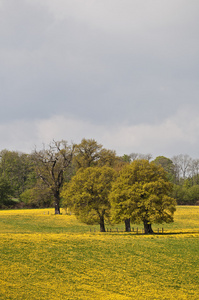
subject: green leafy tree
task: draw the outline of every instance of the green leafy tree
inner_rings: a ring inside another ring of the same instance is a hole
[[[102,145],[97,143],[94,139],[84,139],[86,138],[82,139],[81,143],[76,145],[75,150],[74,156],[73,160],[75,165],[77,169],[90,167],[92,166],[96,166],[97,163],[100,158],[100,152],[102,148]]]
[[[121,158],[122,161],[126,163],[130,163],[131,162],[131,158],[130,155],[124,154]]]
[[[185,200],[184,200],[187,188],[181,185],[174,184],[172,193],[172,197],[176,199],[178,205],[180,205],[185,204]]]
[[[116,152],[115,151],[103,148],[104,149],[101,149],[100,153],[100,157],[98,161],[97,166],[102,167],[100,166],[104,166],[115,167],[119,162],[119,157],[116,156]]]
[[[167,175],[170,181],[173,182],[174,182],[175,174],[175,167],[172,160],[164,156],[158,156],[158,158],[157,156],[153,162],[157,165],[158,165],[162,166],[167,173],[169,175]]]
[[[197,204],[199,204],[199,185],[195,185],[191,186],[191,187],[187,189],[185,196],[185,199],[184,197],[186,204],[188,204],[192,205]]]
[[[101,144],[99,144],[93,139],[84,139],[86,138],[82,139],[81,143],[76,145],[75,148],[75,152],[74,156],[73,161],[74,164],[76,169],[91,167],[98,166],[102,166],[106,165],[112,167],[117,163],[118,159],[116,155],[115,151],[110,150],[103,148]]]
[[[153,223],[173,222],[173,215],[175,211],[175,207],[176,203],[175,199],[169,196],[172,190],[172,184],[168,179],[167,174],[163,168],[147,160],[136,160],[129,164],[124,166],[115,182],[113,184],[112,190],[109,197],[112,205],[112,211],[113,219],[118,222],[123,221],[130,218],[133,223],[143,223],[144,225],[145,233],[153,233],[152,226]]]
[[[194,205],[199,203],[199,185],[196,185],[190,186],[186,184],[182,185],[174,185],[173,193],[172,194],[175,199],[176,199],[178,204],[181,205]]]
[[[35,186],[29,189],[27,189],[20,195],[20,199],[24,205],[24,206],[34,208],[43,208],[52,207],[53,205],[53,195],[51,189],[42,182],[40,178],[40,180],[38,180]]]
[[[2,150],[0,153],[0,175],[6,179],[12,187],[13,195],[14,197],[18,198],[22,192],[31,187],[36,183],[34,170],[32,162],[30,155],[14,151]]]
[[[110,216],[110,209],[111,207],[108,198],[111,189],[112,183],[116,176],[116,171],[112,168],[105,166],[101,167],[89,167],[85,169],[83,168],[79,169],[76,174],[71,180],[70,182],[64,185],[61,195],[64,199],[63,200],[63,206],[70,207],[75,214],[78,219],[87,224],[99,224],[101,233],[105,231],[105,220],[108,220]]]
[[[0,208],[3,208],[10,205],[11,204],[13,204],[11,200],[11,199],[13,192],[11,186],[9,182],[6,178],[2,177],[0,177]]]
[[[68,145],[66,141],[53,141],[46,150],[45,146],[42,151],[36,151],[36,149],[32,155],[32,158],[34,162],[36,172],[38,177],[43,180],[44,184],[50,189],[54,197],[55,214],[60,214],[60,192],[63,184],[66,179],[65,172],[70,178],[70,171],[73,157],[74,149],[74,145]]]

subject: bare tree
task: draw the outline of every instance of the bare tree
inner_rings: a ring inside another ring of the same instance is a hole
[[[174,164],[174,168],[176,176],[176,178],[179,182],[181,176],[184,180],[185,179],[188,177],[190,171],[190,167],[192,163],[192,159],[189,155],[185,154],[179,154],[181,155],[174,156],[173,155],[172,160]]]
[[[192,179],[192,184],[198,184],[199,182],[199,159],[192,159],[189,169],[190,175]]]
[[[60,214],[60,191],[64,181],[64,172],[70,169],[72,161],[74,150],[74,145],[69,146],[67,142],[63,140],[61,141],[54,141],[49,144],[47,149],[43,145],[43,149],[39,151],[35,150],[32,155],[33,160],[35,165],[36,172],[38,177],[42,179],[45,184],[49,187],[54,197],[55,210],[55,214]]]
[[[131,160],[132,161],[140,159],[144,159],[150,161],[152,159],[152,155],[150,153],[146,154],[136,153],[131,153],[129,156]]]

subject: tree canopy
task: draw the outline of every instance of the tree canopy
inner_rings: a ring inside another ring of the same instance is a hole
[[[62,191],[61,195],[64,199],[63,202],[63,206],[68,207],[74,212],[78,219],[87,224],[99,224],[101,233],[105,231],[105,219],[108,220],[110,216],[110,211],[111,207],[108,198],[111,189],[112,183],[116,176],[116,171],[109,167],[104,166],[102,167],[95,167],[81,168],[71,180],[70,182],[65,184]]]
[[[157,156],[153,162],[157,165],[158,165],[162,166],[167,173],[167,175],[170,181],[173,182],[174,180],[175,174],[174,169],[174,165],[171,159],[168,158],[164,156],[158,156],[158,158]]]
[[[4,150],[0,151],[0,177],[8,183],[11,188],[9,194],[12,195],[13,204],[9,204],[11,200],[4,202],[11,207],[41,207],[52,206],[52,194],[53,196],[56,209],[56,213],[59,213],[60,199],[60,191],[64,182],[68,182],[80,168],[110,166],[119,173],[125,166],[137,160],[147,160],[151,162],[152,156],[151,154],[132,153],[128,155],[117,156],[115,150],[110,150],[105,148],[94,139],[87,139],[83,138],[79,144],[73,144],[69,145],[66,141],[53,141],[46,147],[39,151],[35,150],[33,154],[28,154],[15,151]],[[168,179],[175,185],[172,193],[178,204],[186,204],[195,205],[199,203],[198,191],[199,183],[199,159],[193,159],[186,154],[180,154],[169,158],[162,156],[157,157],[152,161],[157,165],[162,166],[167,173]]]
[[[146,160],[136,160],[129,164],[124,166],[115,182],[113,183],[112,190],[109,197],[112,205],[112,211],[113,219],[119,222],[130,218],[133,223],[144,223],[145,233],[153,233],[152,224],[154,223],[173,222],[173,216],[175,209],[176,202],[174,198],[170,197],[170,193],[172,190],[172,184],[168,179],[166,171],[160,166]]]
[[[101,144],[99,144],[93,139],[87,139],[83,138],[80,144],[75,145],[75,151],[73,161],[76,169],[83,168],[98,166],[102,166],[106,165],[112,167],[116,163],[118,159],[116,155],[115,151],[103,148]]]
[[[21,193],[25,191],[26,189],[30,187],[33,182],[35,183],[35,178],[34,174],[33,167],[30,155],[14,151],[2,150],[0,153],[0,176],[1,176],[7,180],[12,188],[14,198],[15,197],[19,197]]]
[[[9,182],[6,178],[2,177],[0,177],[0,208],[2,208],[7,205],[7,207],[10,203],[11,205],[11,197],[13,193],[11,186]]]

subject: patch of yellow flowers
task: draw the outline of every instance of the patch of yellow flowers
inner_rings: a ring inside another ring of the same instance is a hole
[[[169,234],[163,235],[139,235],[122,232],[118,233],[114,232],[110,233],[89,232],[89,226],[87,232],[73,232],[57,233],[53,231],[59,226],[76,226],[79,224],[74,217],[69,215],[53,216],[53,210],[32,210],[10,211],[0,211],[0,299],[25,299],[75,299],[103,299],[107,300],[118,299],[152,300],[157,299],[187,299],[199,299],[199,290],[198,283],[199,275],[197,270],[198,260],[199,225],[198,220],[199,208],[178,207],[176,215],[177,225],[185,218],[185,228],[178,229],[178,225],[164,229]],[[37,223],[54,225],[49,232],[32,231],[28,229],[24,232],[12,228],[12,223],[6,223],[10,216],[22,222],[25,216],[29,217],[33,225]],[[187,213],[192,217],[187,219]],[[185,232],[180,235],[176,232]],[[186,223],[190,224],[191,228]]]

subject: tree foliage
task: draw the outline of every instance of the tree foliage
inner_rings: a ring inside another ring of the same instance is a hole
[[[14,196],[18,198],[22,192],[23,192],[28,188],[32,186],[35,182],[35,176],[31,159],[30,155],[22,153],[15,151],[2,150],[0,154],[0,175],[6,179],[12,187],[13,195]]]
[[[82,139],[81,143],[76,145],[75,148],[75,152],[73,161],[76,169],[91,167],[98,166],[102,166],[106,165],[112,167],[116,163],[118,159],[116,155],[115,151],[110,150],[103,148],[101,144],[99,144],[93,139],[84,139],[86,138]]]
[[[144,223],[145,233],[153,233],[151,224],[166,222],[166,223],[173,222],[173,216],[176,204],[175,199],[171,198],[170,194],[172,190],[172,184],[168,179],[165,170],[160,166],[146,160],[136,160],[129,164],[124,166],[115,182],[113,184],[112,190],[109,197],[112,205],[112,211],[113,219],[119,222],[130,218],[133,223]]]
[[[51,189],[42,182],[40,178],[40,180],[38,180],[35,186],[29,189],[27,189],[20,195],[20,199],[26,207],[35,208],[43,208],[52,207],[54,203],[53,202],[53,195]]]
[[[0,208],[2,208],[10,205],[13,204],[11,200],[11,197],[13,193],[11,186],[9,182],[6,178],[2,177],[0,177]]]
[[[100,224],[100,231],[105,231],[104,221],[109,219],[110,215],[110,209],[111,207],[108,198],[111,189],[112,183],[116,176],[116,171],[109,167],[104,166],[102,167],[95,167],[81,168],[71,180],[70,182],[64,185],[61,195],[64,199],[63,202],[63,206],[68,207],[74,212],[78,219],[87,224]]]
[[[184,185],[174,185],[173,193],[173,197],[176,199],[178,204],[181,205],[194,205],[199,204],[199,185],[188,186],[187,187],[185,183]]]
[[[175,174],[175,168],[174,164],[172,160],[164,156],[158,156],[153,162],[157,165],[159,165],[163,167],[163,168],[167,173],[167,175],[170,181],[173,182],[174,182]]]
[[[76,172],[81,168],[109,166],[119,173],[126,165],[130,164],[134,161],[147,160],[151,162],[152,156],[151,154],[132,153],[128,155],[126,154],[118,158],[114,150],[106,149],[94,139],[87,139],[83,138],[79,144],[73,145],[68,145],[66,141],[57,142],[53,141],[47,148],[45,145],[41,151],[35,151],[32,155],[14,151],[10,151],[5,149],[0,152],[0,177],[4,179],[8,183],[11,188],[9,193],[14,199],[23,201],[22,205],[44,206],[51,205],[51,194],[54,198],[55,210],[58,214],[60,210],[60,191],[64,182],[69,182]],[[176,198],[178,204],[186,204],[195,205],[199,203],[198,191],[199,181],[199,159],[193,159],[186,154],[180,154],[170,158],[159,156],[155,158],[153,162],[157,165],[162,166],[167,173],[167,177],[174,185],[172,197]],[[126,218],[126,226],[128,221],[128,228],[130,222]],[[45,187],[40,184],[42,179]]]

